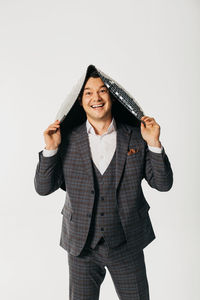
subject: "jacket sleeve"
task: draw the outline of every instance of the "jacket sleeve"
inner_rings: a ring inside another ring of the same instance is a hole
[[[165,152],[164,146],[161,153],[156,153],[152,151],[148,148],[146,141],[145,144],[145,161],[144,172],[143,176],[148,183],[152,188],[154,188],[159,191],[169,191],[171,188],[173,184],[173,173],[170,162]]]
[[[47,157],[43,156],[43,151],[39,151],[39,161],[36,168],[34,180],[34,184],[36,192],[40,195],[45,196],[43,195],[48,195],[52,193],[58,189],[62,185],[63,188],[64,184],[64,179],[59,151],[55,154],[52,156]]]

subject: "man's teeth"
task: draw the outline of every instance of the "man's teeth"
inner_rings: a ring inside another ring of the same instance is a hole
[[[102,104],[98,105],[94,105],[92,106],[93,108],[98,107],[102,107],[104,105]]]

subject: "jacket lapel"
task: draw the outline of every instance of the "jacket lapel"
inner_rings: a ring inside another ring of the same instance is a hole
[[[116,161],[116,178],[115,185],[116,191],[119,184],[125,164],[127,156],[128,148],[130,140],[132,130],[129,127],[122,123],[118,122],[116,122],[117,128]],[[92,158],[89,144],[89,140],[86,127],[86,122],[85,122],[81,125],[80,125],[76,131],[77,137],[77,141],[76,141],[79,153],[80,153],[84,167],[84,168],[87,173],[87,174],[92,181],[92,186],[94,186],[93,171],[92,169],[91,156]]]
[[[125,164],[127,156],[127,153],[131,135],[132,130],[127,126],[122,123],[118,122],[116,122],[117,126],[117,136],[116,155],[116,177],[115,188],[117,192],[117,190],[122,174]]]
[[[79,126],[76,131],[77,139],[76,143],[77,143],[78,150],[81,156],[81,159],[84,166],[84,168],[87,174],[92,181],[92,185],[91,188],[94,188],[93,169],[92,170],[91,156],[92,158],[89,144],[89,140],[86,127],[86,122],[85,122]]]

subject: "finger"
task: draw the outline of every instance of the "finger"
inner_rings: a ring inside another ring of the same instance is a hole
[[[153,120],[147,120],[145,121],[147,124],[154,123],[156,122]]]
[[[49,130],[47,134],[51,134],[50,135],[55,133],[58,132],[58,129],[51,129],[53,130]]]
[[[154,120],[147,120],[146,122],[147,126],[149,124],[153,124],[155,126],[159,126],[159,124]]]
[[[54,124],[60,124],[60,121],[58,120],[53,123]]]
[[[60,127],[59,123],[58,125],[56,124],[52,124],[47,128],[54,127],[59,128]]]
[[[140,119],[144,120],[150,117],[147,116],[144,116]]]
[[[45,133],[48,133],[49,131],[59,129],[55,126],[49,126],[45,131]]]
[[[57,130],[58,128],[53,126],[48,129],[50,130]]]
[[[144,120],[146,121],[150,121],[155,120],[153,118],[149,117]]]
[[[153,117],[145,116],[145,119],[149,119],[154,120],[154,118]]]
[[[145,117],[143,120],[143,122],[147,123],[150,119],[148,118],[150,117]]]
[[[147,120],[145,121],[147,125],[152,125],[150,124],[155,125],[158,124],[153,120]]]

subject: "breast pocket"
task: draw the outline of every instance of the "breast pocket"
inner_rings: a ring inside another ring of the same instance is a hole
[[[126,164],[128,169],[133,170],[137,170],[135,171],[140,172],[141,169],[142,171],[142,164],[143,166],[142,159],[142,153],[140,150],[134,153],[132,153],[128,155],[128,154],[127,152]]]
[[[132,153],[134,152],[127,152],[127,159],[134,159],[140,157],[141,154],[139,150],[138,152]]]

